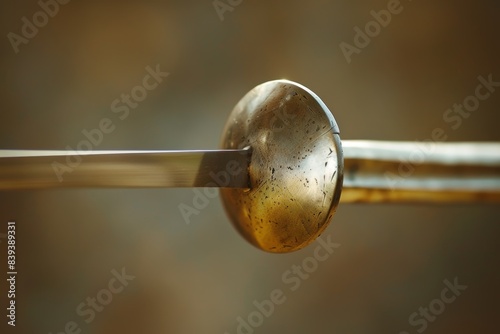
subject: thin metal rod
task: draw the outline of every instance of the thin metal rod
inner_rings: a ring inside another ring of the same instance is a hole
[[[424,142],[399,142],[344,140],[342,143],[344,155],[344,178],[341,202],[492,202],[500,202],[500,143],[446,143]]]
[[[88,152],[9,150],[0,150],[0,190],[55,188],[83,187],[225,187],[248,188],[248,166],[251,153],[250,148],[240,150],[180,151],[92,151]]]
[[[500,202],[500,143],[425,143],[346,140],[342,142],[344,158],[344,180],[341,201],[349,203],[364,202]],[[249,188],[248,170],[251,154],[251,149],[236,150],[186,151],[95,151],[80,153],[65,151],[0,150],[0,190],[82,187],[214,187]]]

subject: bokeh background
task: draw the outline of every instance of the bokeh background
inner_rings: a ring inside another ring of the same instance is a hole
[[[500,4],[496,1],[402,1],[403,9],[348,65],[339,46],[342,41],[352,44],[355,26],[362,27],[373,19],[369,11],[387,9],[387,1],[243,1],[220,19],[211,1],[73,1],[59,7],[59,11],[16,55],[7,37],[8,32],[20,34],[23,15],[29,18],[41,8],[36,1],[5,0],[0,3],[0,30],[4,36],[0,45],[0,149],[65,149],[67,145],[74,148],[83,137],[82,130],[95,128],[104,116],[116,121],[116,130],[106,136],[98,149],[217,149],[223,125],[234,104],[251,88],[270,79],[285,78],[304,84],[316,92],[332,110],[341,129],[343,139],[421,140],[429,138],[434,127],[444,127],[450,141],[500,141],[499,122],[500,90],[496,92],[455,131],[441,119],[445,110],[474,92],[478,76],[491,74],[500,82]],[[286,292],[287,299],[254,333],[418,333],[408,320],[411,314],[440,296],[445,278],[469,286],[464,293],[428,326],[425,333],[497,333],[499,311],[500,208],[495,205],[342,205],[325,233],[341,246],[293,293],[281,279],[283,273],[312,254],[315,245],[287,255],[266,254],[251,246],[236,233],[216,198],[187,225],[177,207],[182,203],[191,204],[194,194],[192,189],[132,189],[108,190],[84,189],[0,192],[0,233],[5,233],[7,220],[17,221],[18,263],[17,328],[7,327],[2,314],[1,333],[60,333],[69,321],[75,321],[83,333],[237,333],[237,317],[245,318],[256,309],[252,301],[266,299],[276,287]],[[122,122],[111,112],[110,103],[142,82],[147,66],[157,66],[171,74]],[[75,312],[77,305],[107,286],[113,268],[136,277],[89,325]],[[1,269],[1,310],[6,308],[5,269]],[[0,238],[1,260],[5,264],[5,239]]]

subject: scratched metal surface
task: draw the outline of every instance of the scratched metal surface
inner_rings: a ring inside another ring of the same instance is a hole
[[[221,147],[227,149],[252,147],[252,154],[248,170],[250,185],[250,189],[221,189],[221,198],[227,213],[233,224],[246,239],[259,248],[269,252],[283,253],[298,250],[313,242],[326,228],[334,215],[342,192],[343,160],[338,126],[332,114],[320,99],[307,88],[286,80],[277,80],[261,84],[250,91],[239,101],[229,116],[223,131]]]

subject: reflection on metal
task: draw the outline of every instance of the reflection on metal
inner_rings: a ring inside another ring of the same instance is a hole
[[[220,150],[212,151],[94,151],[77,154],[65,151],[30,151],[0,150],[0,190],[81,187],[220,187],[223,204],[234,226],[252,245],[269,252],[288,252],[300,249],[310,243],[324,231],[334,214],[340,200],[347,203],[410,202],[500,202],[500,143],[421,143],[362,141],[340,141],[339,130],[334,118],[320,98],[304,86],[285,80],[276,80],[259,85],[242,98],[231,113],[224,130]]]
[[[342,189],[343,161],[338,127],[331,113],[321,100],[312,92],[303,86],[284,80],[265,83],[256,87],[240,100],[233,110],[226,124],[222,138],[222,149],[235,149],[247,146],[253,148],[249,171],[250,190],[240,189],[221,189],[221,197],[230,219],[241,234],[254,245],[269,252],[287,252],[299,249],[313,241],[324,231],[336,210]]]
[[[61,188],[78,187],[198,187],[215,186],[236,187],[243,188],[248,186],[248,175],[246,171],[250,154],[249,148],[241,150],[181,151],[96,151],[78,154],[67,151],[44,151],[0,150],[0,190],[17,189]],[[238,167],[237,173],[233,172]]]
[[[434,143],[367,141],[343,141],[345,171],[343,192],[340,202],[429,202],[500,202],[500,143]]]

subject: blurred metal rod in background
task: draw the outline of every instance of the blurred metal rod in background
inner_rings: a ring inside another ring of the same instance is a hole
[[[341,202],[496,202],[500,202],[500,143],[453,143],[419,142],[368,141],[358,140],[344,140],[342,143],[344,155],[344,178]]]
[[[356,202],[500,202],[500,143],[471,143],[399,142],[344,140],[342,144],[344,159],[344,177],[341,201],[345,203]],[[251,156],[251,149],[235,150],[185,151],[91,151],[78,154],[68,151],[0,150],[0,190],[57,188],[134,187],[217,187],[248,188],[250,183],[248,172]]]

